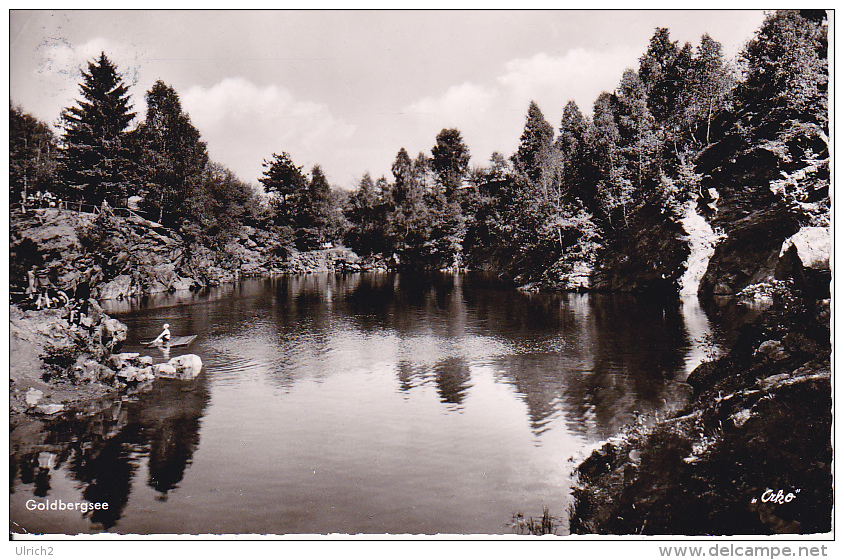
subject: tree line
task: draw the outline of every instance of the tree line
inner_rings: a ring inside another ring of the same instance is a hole
[[[521,284],[536,282],[555,285],[579,267],[590,271],[609,289],[634,276],[640,288],[676,288],[690,249],[680,220],[691,206],[713,219],[709,205],[719,192],[739,183],[730,194],[746,201],[745,214],[780,199],[789,215],[803,225],[829,223],[829,179],[826,15],[824,11],[780,11],[769,15],[734,64],[724,59],[721,45],[705,33],[696,47],[671,40],[668,28],[657,28],[636,69],[625,70],[615,91],[599,94],[588,117],[572,100],[565,105],[558,129],[549,124],[536,102],[530,102],[517,151],[509,157],[495,152],[487,166],[468,169],[469,150],[457,129],[443,129],[430,152],[411,160],[404,149],[399,150],[392,168],[392,180],[363,176],[347,207],[349,245],[362,252],[396,253],[402,260],[434,267],[461,265],[494,271]],[[747,155],[765,153],[764,162]]]
[[[494,152],[487,166],[469,168],[470,151],[458,129],[443,128],[431,149],[412,158],[403,147],[396,154],[391,178],[363,176],[353,194],[331,188],[319,164],[306,173],[286,151],[264,160],[263,196],[224,167],[209,160],[205,143],[183,109],[175,89],[158,80],[146,94],[146,118],[133,128],[134,116],[128,91],[113,63],[103,53],[82,72],[81,99],[61,113],[62,136],[16,107],[10,107],[10,178],[12,201],[35,189],[56,191],[67,200],[123,206],[129,196],[140,196],[147,215],[187,237],[210,246],[222,246],[246,224],[271,232],[280,253],[317,248],[324,242],[342,241],[361,254],[393,255],[404,266],[429,268],[460,267],[492,270],[517,282],[557,282],[579,267],[593,271],[610,288],[617,279],[636,274],[645,287],[675,287],[689,249],[680,220],[691,203],[705,211],[716,192],[733,185],[732,193],[751,207],[780,199],[794,220],[815,224],[828,223],[829,195],[827,24],[824,11],[781,11],[770,14],[734,64],[724,60],[721,45],[705,33],[696,47],[671,40],[668,28],[657,28],[636,69],[625,70],[615,91],[600,94],[587,116],[572,100],[565,105],[559,127],[551,126],[536,103],[530,102],[517,151],[509,156]],[[742,188],[736,185],[755,173],[765,175]]]

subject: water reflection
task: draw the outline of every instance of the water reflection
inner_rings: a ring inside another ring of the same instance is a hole
[[[154,388],[127,401],[120,400],[95,412],[82,411],[52,420],[27,422],[11,433],[12,494],[16,490],[15,471],[20,485],[34,485],[32,495],[41,498],[52,497],[51,479],[57,471],[64,471],[76,481],[83,500],[93,503],[107,503],[109,508],[91,510],[80,515],[90,522],[92,529],[109,530],[117,524],[127,505],[142,457],[148,457],[148,485],[156,491],[163,500],[181,481],[199,443],[199,424],[209,398],[204,380],[199,378],[189,383],[159,379]],[[28,514],[14,501],[11,510],[12,517],[29,532],[40,532],[53,525],[42,516]],[[55,498],[71,501],[79,500],[59,495]],[[38,426],[33,437],[33,422]]]
[[[126,351],[141,350],[140,341],[156,336],[162,322],[169,322],[174,335],[199,334],[192,348],[172,351],[198,353],[207,367],[194,382],[157,380],[150,390],[91,414],[71,415],[13,431],[11,461],[12,518],[31,532],[55,530],[55,526],[26,511],[22,504],[28,496],[106,501],[113,507],[61,525],[60,532],[115,530],[126,532],[248,532],[252,533],[343,532],[501,533],[514,510],[541,512],[542,505],[556,504],[562,514],[569,498],[570,467],[565,460],[588,444],[612,435],[639,413],[652,413],[683,402],[686,395],[685,377],[702,356],[701,341],[721,336],[695,301],[654,301],[619,295],[527,294],[498,289],[467,275],[323,274],[257,279],[194,294],[165,294],[140,302],[116,302],[129,329]]]

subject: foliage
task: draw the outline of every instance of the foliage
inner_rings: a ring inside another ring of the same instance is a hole
[[[10,201],[14,203],[37,191],[55,191],[56,185],[54,176],[57,164],[57,141],[51,128],[23,110],[10,104],[9,123],[9,163]]]
[[[82,199],[89,204],[98,205],[105,200],[113,206],[122,206],[131,189],[130,184],[133,177],[133,160],[128,146],[126,130],[135,115],[131,110],[127,88],[111,61],[102,53],[95,62],[89,62],[87,72],[83,70],[80,88],[82,99],[77,101],[77,105],[62,110],[61,121],[64,129],[59,169],[66,196],[76,199]]]
[[[180,228],[185,221],[196,223],[202,204],[202,177],[208,158],[205,143],[200,140],[200,133],[191,123],[189,117],[182,109],[179,97],[173,88],[158,80],[146,94],[147,108],[146,120],[142,123],[134,136],[139,154],[139,173],[143,180],[143,186],[140,193],[144,198],[143,206],[166,227]]]
[[[39,356],[45,365],[46,371],[43,375],[45,380],[49,380],[59,378],[67,378],[72,381],[76,381],[73,368],[77,360],[82,354],[88,350],[88,344],[84,337],[78,334],[74,334],[63,344],[59,343],[47,344],[44,347],[44,353]]]
[[[601,93],[587,116],[571,101],[565,105],[558,135],[535,102],[530,103],[517,149],[509,158],[495,153],[487,166],[469,169],[470,151],[457,128],[442,128],[429,152],[413,158],[401,147],[393,162],[391,180],[363,175],[354,194],[333,190],[319,164],[306,173],[284,152],[265,161],[262,183],[267,197],[259,196],[229,170],[208,161],[205,145],[181,107],[177,92],[159,80],[147,94],[147,119],[134,131],[124,132],[132,116],[125,87],[104,53],[83,72],[83,102],[63,113],[62,178],[92,202],[136,192],[144,196],[144,207],[187,240],[223,251],[246,223],[264,231],[268,246],[278,257],[340,239],[362,254],[396,255],[403,266],[429,268],[460,266],[488,269],[517,282],[565,282],[566,274],[600,269],[602,276],[635,278],[636,287],[676,285],[688,248],[679,219],[688,202],[708,203],[712,186],[738,204],[738,213],[779,204],[800,224],[827,225],[829,220],[829,150],[827,24],[823,11],[783,11],[770,14],[740,56],[738,72],[724,58],[720,44],[704,33],[697,47],[672,41],[668,28],[656,28],[637,70],[625,71],[615,91]],[[50,129],[12,107],[11,191],[18,196],[23,184],[50,184]],[[128,149],[139,167],[121,163]],[[739,215],[732,211],[714,218],[721,221]]]
[[[444,129],[436,136],[436,144],[431,151],[432,155],[431,166],[437,176],[439,184],[444,188],[444,194],[448,200],[453,199],[455,193],[461,186],[464,177],[467,171],[470,157],[469,149],[463,141],[460,131],[456,129]]]
[[[94,263],[100,267],[106,278],[112,278],[118,275],[129,258],[130,250],[115,218],[110,213],[100,212],[93,222],[88,225],[82,225],[77,228],[77,236],[83,249],[94,258]]]
[[[332,195],[330,186],[320,166],[316,165],[312,168],[310,180],[303,172],[301,166],[296,166],[289,154],[284,151],[281,155],[273,154],[272,160],[265,160],[264,165],[266,169],[260,181],[272,198],[273,224],[278,232],[282,232],[285,237],[292,235],[295,246],[300,250],[316,249],[322,242],[333,241],[342,235],[342,213],[336,206],[337,197]]]
[[[242,181],[230,170],[215,162],[208,162],[201,176],[200,187],[192,200],[190,222],[198,224],[200,233],[197,237],[205,245],[220,250],[239,233],[241,228],[245,223],[253,221],[259,211],[255,193],[252,187]]]
[[[516,172],[526,175],[530,182],[536,184],[544,184],[548,170],[546,164],[553,146],[554,131],[550,124],[546,121],[536,102],[531,101],[526,119],[524,130],[521,136],[520,143],[517,151],[512,158]]]

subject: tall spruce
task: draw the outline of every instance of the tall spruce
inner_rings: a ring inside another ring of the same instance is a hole
[[[513,156],[513,161],[516,172],[526,175],[530,182],[535,185],[541,185],[547,191],[546,177],[548,170],[547,163],[553,149],[554,135],[554,129],[547,121],[536,103],[532,100],[529,106],[524,128],[517,151]]]
[[[555,145],[560,153],[562,167],[561,172],[561,181],[568,199],[578,199],[580,207],[592,209],[594,205],[594,186],[588,183],[587,175],[589,164],[587,160],[588,137],[587,139],[588,123],[574,101],[569,101],[564,108],[559,134]]]
[[[87,71],[83,70],[80,90],[82,97],[75,106],[63,109],[61,116],[63,129],[60,174],[67,196],[97,205],[106,200],[113,205],[124,205],[126,197],[131,191],[130,183],[134,175],[132,160],[127,143],[126,130],[135,115],[132,111],[127,88],[114,65],[102,52],[98,60],[88,63]]]

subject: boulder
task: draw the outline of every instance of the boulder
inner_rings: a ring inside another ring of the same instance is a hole
[[[138,368],[134,366],[130,365],[124,365],[118,372],[116,375],[122,378],[126,381],[134,381],[136,376],[139,372]]]
[[[176,378],[177,372],[176,368],[172,365],[168,363],[161,364],[156,364],[152,367],[152,371],[156,377]]]
[[[755,353],[757,355],[763,355],[774,361],[779,361],[789,357],[789,355],[785,350],[781,342],[773,340],[768,340],[761,343]]]
[[[25,395],[25,399],[28,406],[31,407],[36,406],[40,400],[44,395],[43,391],[34,388],[30,388]]]
[[[803,227],[797,233],[785,240],[779,255],[783,256],[790,246],[794,246],[804,267],[816,270],[828,270],[831,245],[830,233],[828,229],[823,227]]]
[[[132,280],[131,276],[122,273],[101,287],[100,292],[100,300],[121,299],[134,295],[134,289],[132,285]]]
[[[155,374],[152,367],[147,367],[140,369],[131,365],[127,365],[116,374],[128,383],[133,382],[141,382],[151,380],[155,378]]]
[[[181,277],[177,275],[172,279],[170,283],[169,290],[185,290],[190,289],[193,283],[192,279],[186,279]]]
[[[139,353],[119,353],[117,354],[113,354],[108,358],[108,362],[114,369],[119,371],[123,368],[128,364],[134,361],[139,357]]]
[[[733,295],[734,291],[727,283],[720,282],[713,288],[712,293],[715,295]]]
[[[830,237],[828,228],[818,227],[804,227],[795,234],[784,241],[779,256],[777,271],[780,277],[790,277],[794,279],[796,286],[800,289],[808,292],[818,299],[822,299],[829,296],[830,292],[831,273],[829,261],[830,257]]]
[[[43,404],[38,406],[36,410],[41,413],[45,415],[49,415],[56,414],[64,410],[64,405],[60,404]]]
[[[202,362],[200,357],[194,354],[188,354],[176,357],[169,360],[168,364],[174,367],[176,371],[176,376],[180,379],[192,379],[199,375],[202,368]]]
[[[102,381],[107,381],[113,377],[114,371],[93,359],[81,355],[74,367],[74,376],[77,380],[85,382]]]
[[[102,343],[110,348],[118,348],[120,344],[126,340],[128,332],[128,327],[116,319],[110,318],[102,323]]]
[[[87,317],[90,321],[92,325],[88,325],[89,327],[98,324],[103,320],[104,312],[102,308],[95,299],[89,297],[88,302],[88,308]]]

